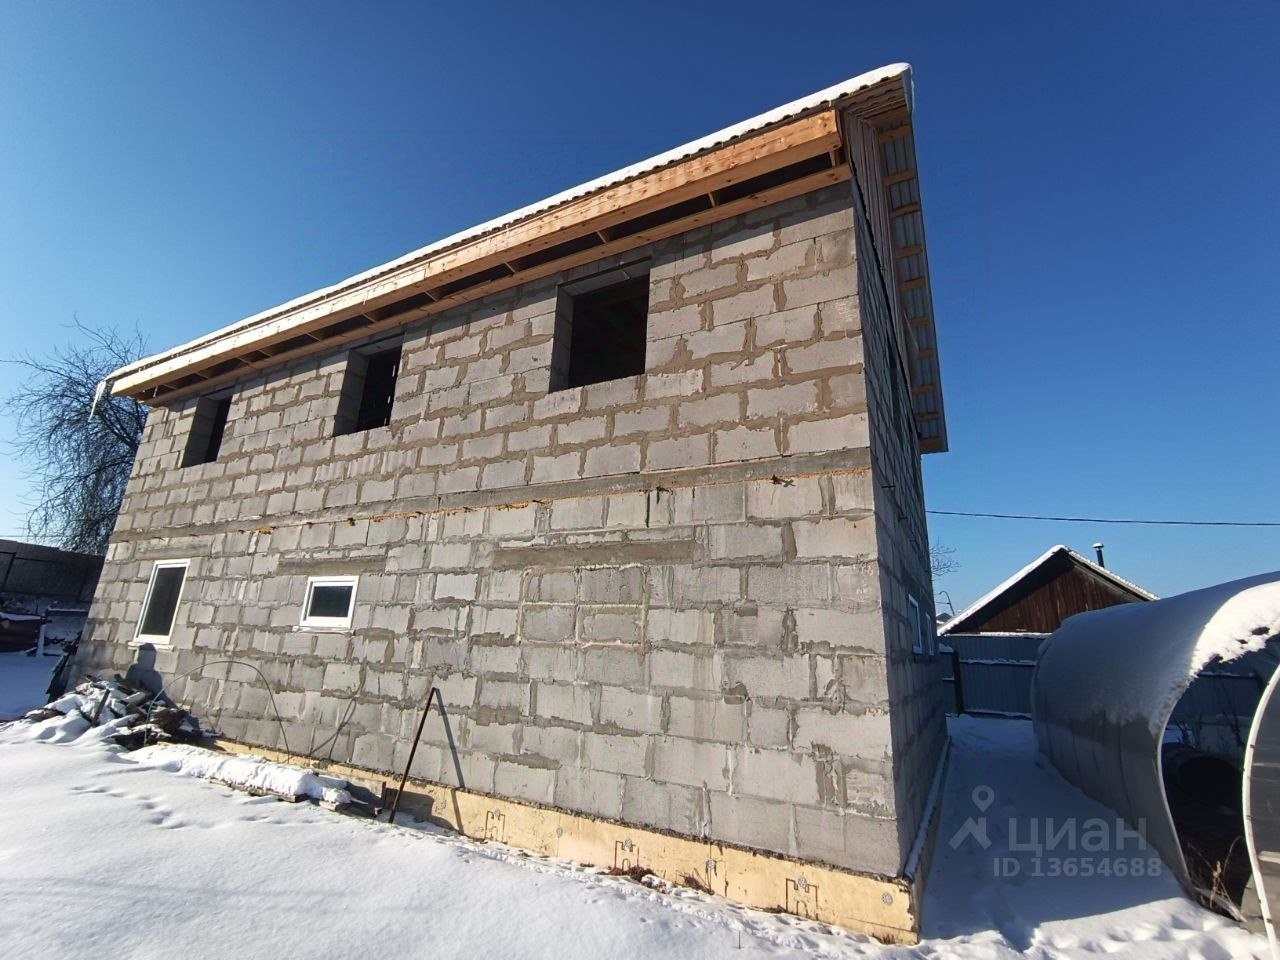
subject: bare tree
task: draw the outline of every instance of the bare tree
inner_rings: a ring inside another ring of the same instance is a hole
[[[28,533],[67,549],[90,553],[104,553],[116,519],[147,416],[147,409],[132,398],[103,395],[90,418],[98,383],[116,369],[145,355],[146,345],[140,333],[125,334],[114,328],[94,329],[74,321],[75,340],[41,358],[28,354],[5,361],[25,370],[22,382],[3,402],[16,424],[12,453],[28,465],[27,475],[35,495],[27,521]]]
[[[932,574],[935,579],[956,571],[960,568],[960,563],[955,557],[955,548],[940,544],[931,544],[929,550],[930,565]]]

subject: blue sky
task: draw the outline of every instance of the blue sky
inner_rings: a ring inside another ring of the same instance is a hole
[[[160,349],[391,258],[437,238],[873,67],[905,59],[916,67],[918,144],[952,452],[926,458],[927,500],[935,509],[1104,516],[1279,519],[1280,421],[1273,397],[1280,332],[1279,162],[1280,4],[847,4],[815,8],[770,4],[629,4],[37,3],[9,0],[0,7],[0,271],[0,353],[41,350],[66,337],[73,315],[90,325],[138,325]],[[932,538],[955,548],[961,569],[937,583],[960,606],[1057,541],[1083,549],[1102,538],[1113,569],[1163,594],[1280,566],[1280,530],[1074,525],[933,517]],[[0,460],[0,535],[21,530],[21,465]]]

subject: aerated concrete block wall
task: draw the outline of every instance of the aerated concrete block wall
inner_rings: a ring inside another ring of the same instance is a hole
[[[896,875],[913,836],[939,728],[929,676],[903,661],[900,627],[904,587],[928,575],[922,529],[897,532],[899,503],[919,513],[912,438],[896,447],[892,434],[911,425],[876,412],[893,371],[865,368],[854,200],[845,183],[430,318],[407,329],[391,426],[334,438],[332,434],[346,351],[265,373],[237,385],[223,449],[216,463],[179,468],[196,401],[152,411],[95,604],[84,668],[123,671],[139,657],[173,679],[172,694],[227,737],[398,774],[429,687],[440,687],[446,712],[429,720],[412,775],[492,794],[869,871]],[[652,270],[646,373],[621,380],[548,393],[557,284],[647,257]],[[169,645],[140,651],[131,645],[155,559],[192,559]],[[298,627],[308,575],[359,574],[354,626],[345,632]],[[885,474],[914,487],[886,500]]]

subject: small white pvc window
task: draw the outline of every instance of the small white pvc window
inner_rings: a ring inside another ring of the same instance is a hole
[[[190,561],[186,560],[157,561],[153,567],[134,641],[155,640],[167,641],[171,636],[177,610]]]
[[[912,653],[918,656],[927,656],[927,649],[922,622],[923,618],[920,606],[915,597],[909,595],[909,627],[912,638]]]
[[[358,576],[332,576],[328,577],[310,577],[308,581],[300,625],[304,627],[335,629],[345,629],[351,627]]]
[[[915,655],[932,658],[936,656],[937,650],[937,638],[934,625],[923,613],[919,603],[914,596],[909,595],[910,615],[910,627],[913,639],[912,651]]]

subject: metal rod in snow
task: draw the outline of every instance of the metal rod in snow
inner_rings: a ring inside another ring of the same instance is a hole
[[[403,791],[409,777],[410,771],[416,752],[430,709],[433,697],[439,699],[440,695],[439,689],[433,686],[430,690],[417,729],[407,762],[398,788],[388,815],[387,823],[394,823]]]

